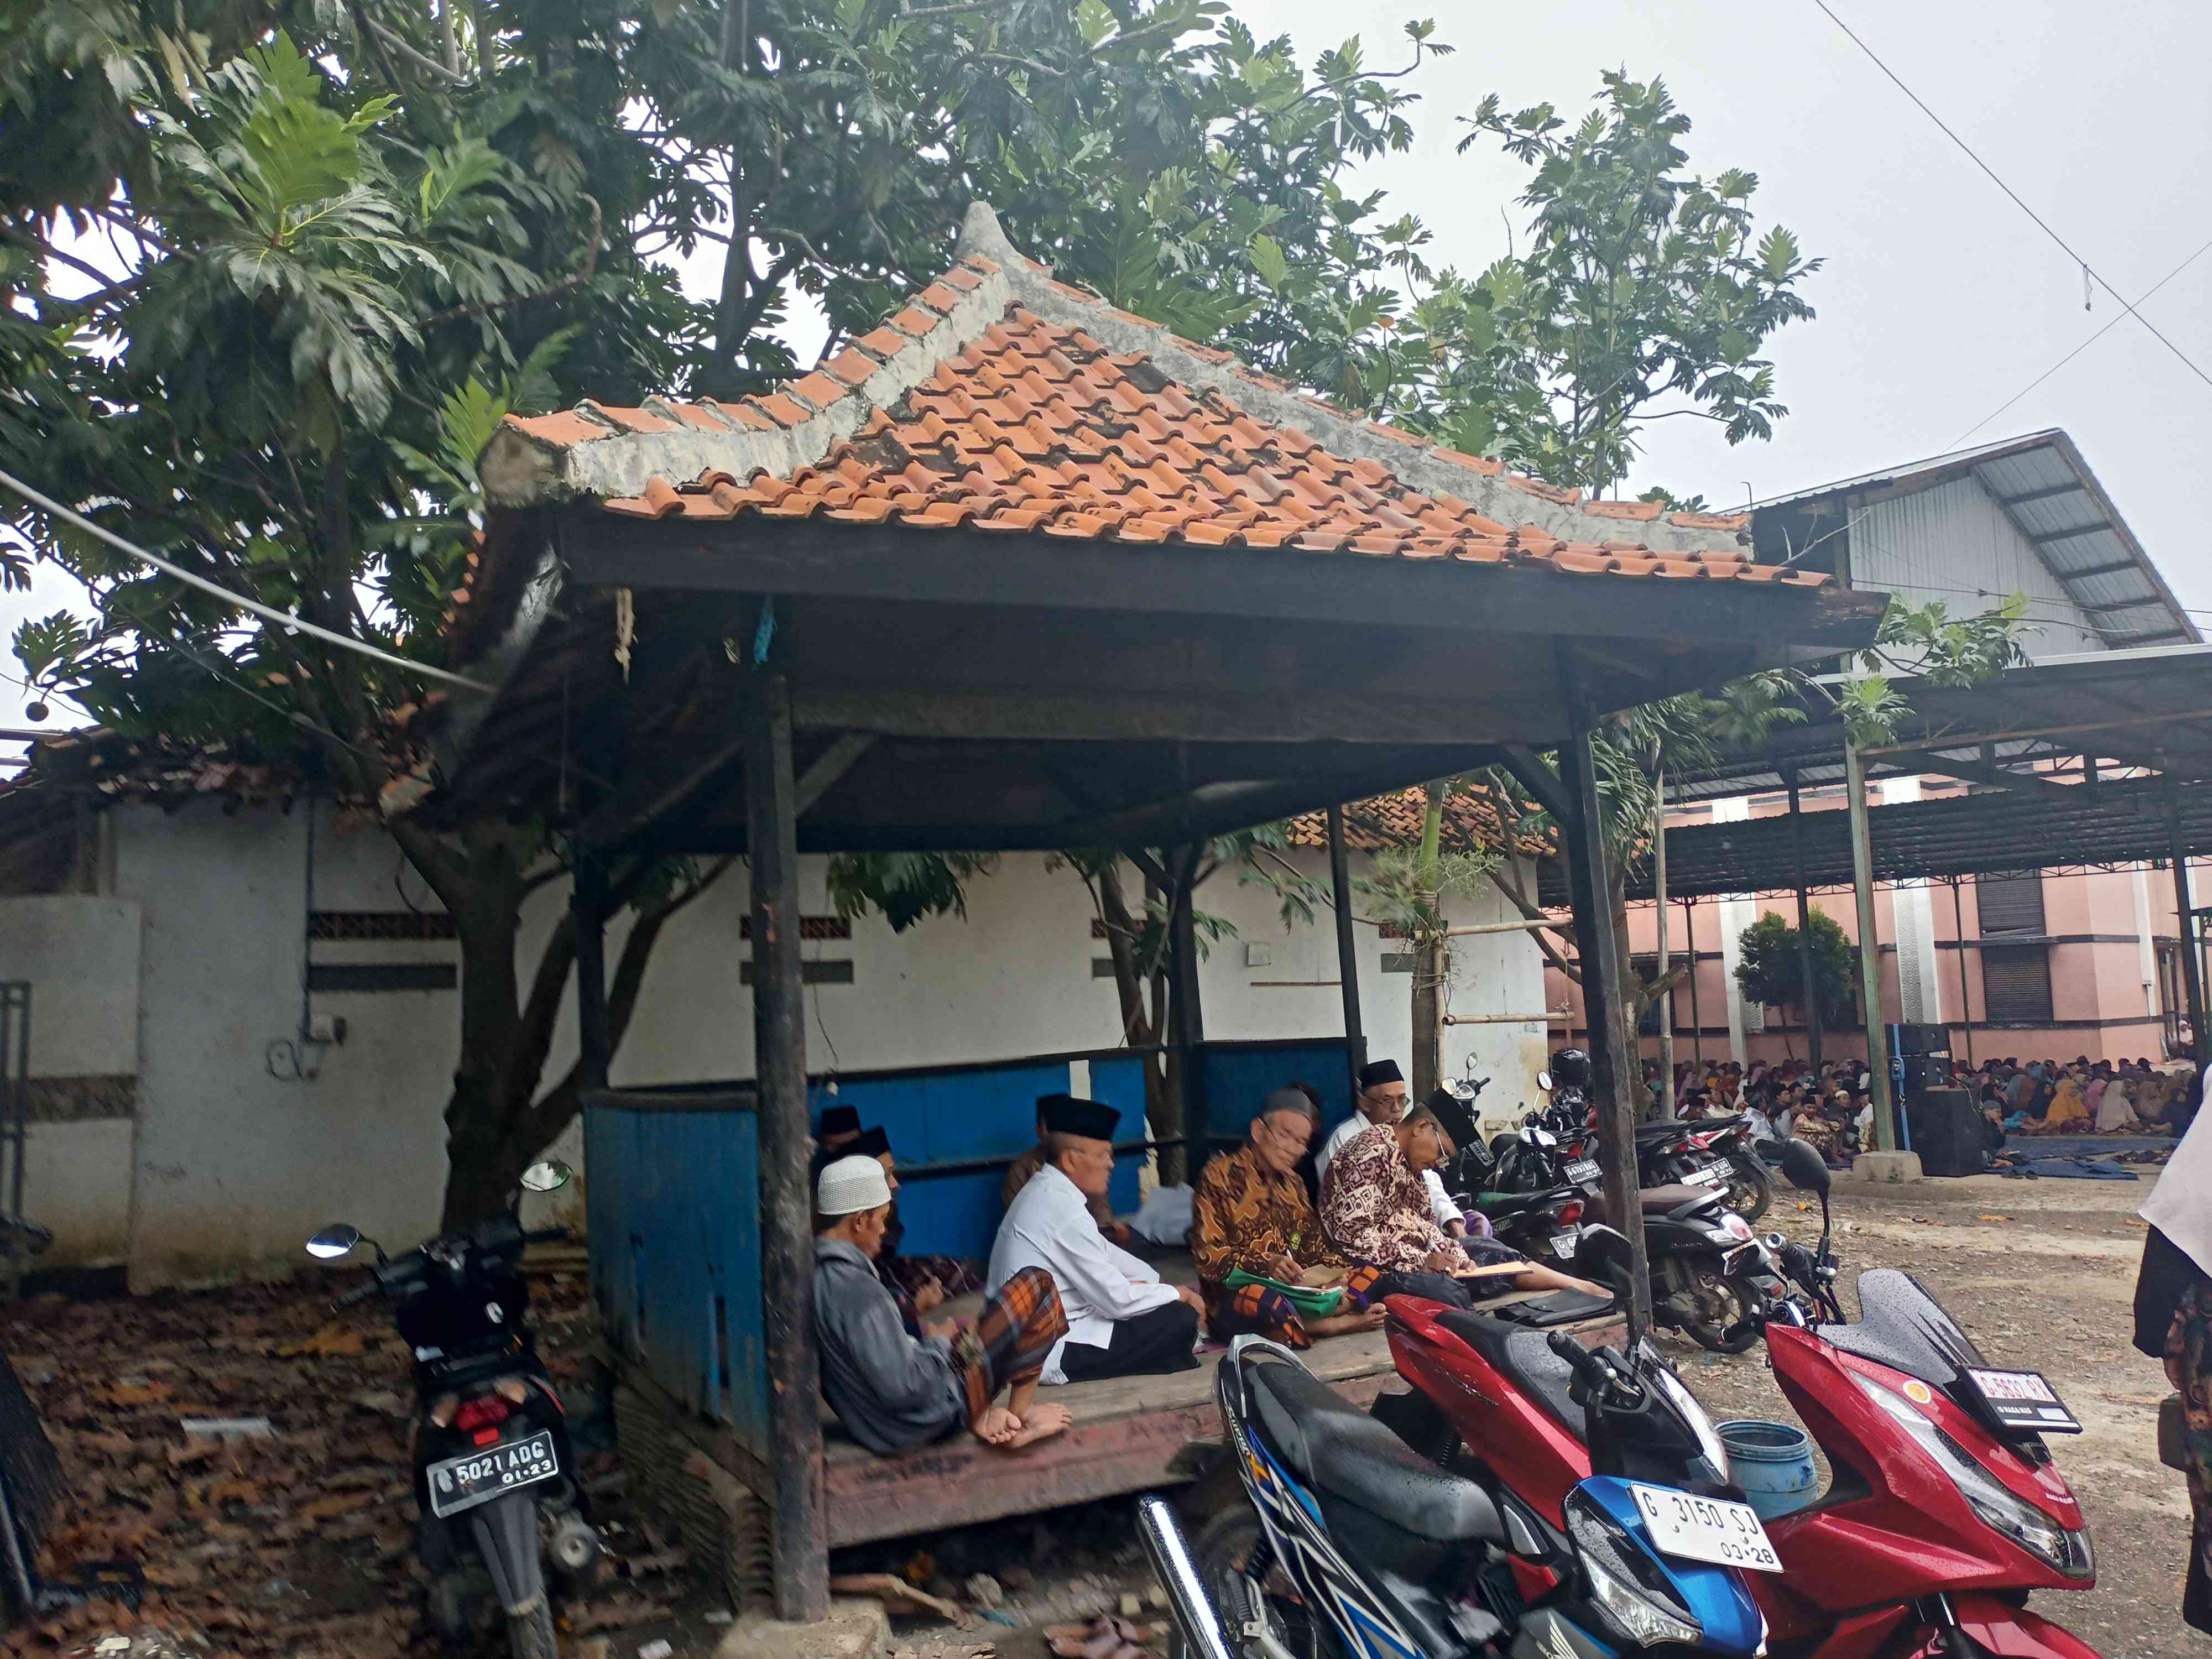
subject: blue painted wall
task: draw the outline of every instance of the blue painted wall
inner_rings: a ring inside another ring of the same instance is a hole
[[[726,1423],[764,1461],[770,1455],[759,1231],[757,1120],[749,1111],[637,1110],[597,1105],[586,1111],[588,1219],[595,1297],[611,1339],[681,1401]],[[902,1168],[1016,1157],[1035,1143],[1036,1097],[1071,1089],[1070,1061],[1057,1060],[939,1068],[886,1077],[848,1077],[809,1091],[813,1119],[831,1102],[856,1107],[865,1125],[885,1128]],[[1321,1088],[1330,1124],[1351,1110],[1340,1039],[1304,1044],[1208,1045],[1205,1056],[1209,1134],[1240,1139],[1255,1104],[1269,1091],[1301,1078]],[[1001,1169],[904,1181],[899,1197],[906,1252],[987,1259],[1000,1217]],[[1141,1057],[1117,1052],[1089,1060],[1089,1095],[1121,1109],[1120,1140],[1145,1139]],[[1119,1213],[1138,1208],[1140,1153],[1119,1159],[1109,1196]]]

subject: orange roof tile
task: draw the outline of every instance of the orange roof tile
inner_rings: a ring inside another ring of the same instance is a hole
[[[495,508],[592,498],[618,515],[691,520],[814,518],[833,523],[1012,531],[1072,538],[1275,549],[1545,568],[1561,572],[1727,579],[1813,586],[1821,574],[1756,565],[1741,541],[1748,520],[1673,514],[1639,503],[1597,502],[1343,411],[1060,283],[1005,246],[994,218],[979,204],[963,236],[967,258],[918,292],[895,316],[786,388],[735,404],[706,402],[507,417],[480,465]],[[1614,540],[1627,524],[1643,541]]]
[[[1468,785],[1446,799],[1441,842],[1444,852],[1504,851],[1511,842],[1511,850],[1524,857],[1547,857],[1555,850],[1549,837],[1542,835],[1513,836],[1510,809],[1481,785]],[[1419,787],[1345,805],[1346,842],[1352,850],[1372,852],[1391,848],[1412,848],[1419,842],[1425,811],[1425,795]],[[1291,845],[1318,848],[1326,845],[1326,814],[1317,811],[1297,816],[1288,822]]]

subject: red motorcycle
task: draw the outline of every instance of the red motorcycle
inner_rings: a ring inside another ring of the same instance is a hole
[[[1826,1231],[1818,1251],[1784,1246],[1783,1267],[1805,1292],[1759,1315],[1779,1383],[1835,1470],[1834,1485],[1813,1504],[1766,1523],[1784,1572],[1750,1574],[1753,1590],[1769,1623],[1772,1659],[2098,1659],[2091,1646],[2022,1605],[2032,1589],[2087,1589],[2094,1585],[2094,1558],[2080,1506],[2051,1462],[2042,1436],[2080,1428],[2040,1376],[1992,1369],[1965,1334],[1917,1280],[1891,1269],[1861,1277],[1862,1321],[1846,1324],[1832,1291],[1835,1269]],[[1389,1336],[1395,1360],[1420,1398],[1376,1409],[1431,1457],[1449,1457],[1455,1438],[1492,1480],[1557,1526],[1566,1492],[1590,1473],[1581,1412],[1566,1392],[1571,1374],[1537,1333],[1407,1297],[1392,1297]],[[1793,1141],[1784,1152],[1784,1173],[1827,1201],[1828,1170],[1812,1147]],[[1543,1591],[1515,1560],[1524,1596]]]

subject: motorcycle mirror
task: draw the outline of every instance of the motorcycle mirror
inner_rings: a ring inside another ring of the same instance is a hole
[[[561,1160],[554,1159],[535,1163],[525,1170],[520,1177],[520,1184],[525,1190],[536,1193],[552,1192],[566,1186],[573,1178],[574,1172],[571,1167]]]
[[[1782,1148],[1780,1160],[1784,1176],[1798,1189],[1815,1191],[1825,1198],[1830,1191],[1832,1178],[1826,1160],[1818,1150],[1802,1139],[1793,1137]]]
[[[1538,1073],[1536,1078],[1536,1085],[1540,1091],[1548,1093],[1552,1091],[1554,1086],[1553,1075],[1547,1069]]]
[[[319,1231],[305,1242],[305,1248],[311,1255],[322,1260],[337,1260],[348,1255],[362,1241],[358,1229],[349,1224],[331,1224]]]

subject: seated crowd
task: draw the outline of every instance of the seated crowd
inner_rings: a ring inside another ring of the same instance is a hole
[[[1317,1094],[1301,1085],[1265,1097],[1241,1144],[1209,1159],[1195,1181],[1188,1243],[1199,1286],[1176,1286],[1126,1246],[1133,1241],[1107,1201],[1120,1112],[1104,1103],[1060,1094],[1039,1100],[1039,1144],[1008,1172],[1005,1212],[987,1265],[900,1254],[895,1161],[884,1131],[863,1127],[852,1107],[830,1107],[817,1130],[815,1313],[824,1397],[853,1439],[881,1455],[905,1451],[965,1428],[987,1447],[1012,1452],[1066,1430],[1068,1410],[1036,1401],[1040,1387],[1194,1369],[1200,1342],[1257,1334],[1302,1350],[1318,1338],[1380,1328],[1385,1296],[1404,1293],[1464,1307],[1512,1290],[1597,1290],[1483,1237],[1448,1199],[1436,1171],[1478,1133],[1469,1109],[1446,1090],[1413,1103],[1396,1065],[1382,1060],[1361,1072],[1358,1110],[1320,1148]],[[973,1319],[926,1319],[941,1304],[979,1288],[988,1294]],[[1318,1168],[1318,1202],[1301,1170],[1311,1153]]]
[[[2092,1061],[2084,1054],[2069,1063],[2008,1057],[1955,1069],[1955,1085],[1975,1097],[1988,1124],[1990,1148],[2001,1146],[2008,1133],[2179,1135],[2186,1128],[2202,1099],[2203,1080],[2186,1058],[2155,1066],[2147,1058]],[[1802,1138],[1838,1164],[1871,1143],[1871,1079],[1865,1060],[1841,1060],[1814,1068],[1801,1059],[1776,1063],[1677,1065],[1674,1079],[1677,1115],[1686,1118],[1747,1114],[1756,1139]],[[1647,1060],[1644,1079],[1656,1103],[1660,1084],[1657,1067]]]

